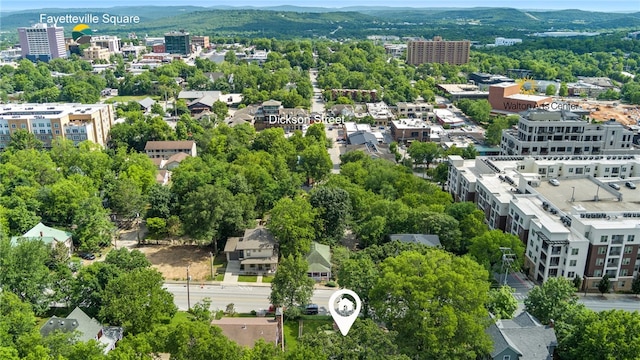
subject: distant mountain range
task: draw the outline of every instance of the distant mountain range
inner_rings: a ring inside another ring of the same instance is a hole
[[[611,13],[574,10],[556,10],[548,11],[505,8],[414,8],[392,7],[350,7],[340,8],[281,6],[259,8],[223,6],[208,7],[190,6],[122,6],[109,8],[58,9],[53,8],[4,12],[0,13],[0,31],[8,33],[21,26],[28,26],[39,21],[40,14],[54,15],[65,14],[81,16],[88,13],[100,16],[106,13],[113,15],[140,16],[140,24],[111,27],[107,24],[98,24],[90,26],[95,32],[120,34],[133,31],[142,34],[159,35],[168,30],[187,29],[193,33],[224,36],[305,37],[363,37],[367,35],[429,36],[440,35],[450,38],[465,38],[499,36],[520,36],[535,32],[551,30],[598,31],[640,29],[640,12],[630,13]]]

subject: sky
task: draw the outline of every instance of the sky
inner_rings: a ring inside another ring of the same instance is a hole
[[[26,9],[53,8],[103,8],[117,6],[142,6],[146,5],[163,6],[189,5],[198,6],[213,6],[220,5],[265,7],[266,6],[290,5],[312,7],[333,7],[333,8],[354,6],[429,7],[505,7],[529,9],[577,9],[591,11],[618,12],[640,12],[640,0],[620,0],[608,2],[601,0],[584,0],[580,1],[556,0],[521,1],[475,0],[449,0],[445,3],[441,1],[425,0],[404,0],[400,2],[385,0],[369,0],[365,1],[347,0],[243,0],[226,1],[214,0],[116,0],[106,1],[86,0],[82,1],[72,0],[0,0],[0,11],[10,11]]]

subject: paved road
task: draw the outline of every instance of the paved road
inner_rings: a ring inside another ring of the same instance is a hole
[[[268,299],[271,291],[270,286],[226,286],[191,283],[189,290],[189,297],[191,306],[205,298],[210,298],[212,301],[211,309],[215,310],[219,309],[224,310],[229,303],[233,303],[237,312],[249,312],[253,310],[268,309],[270,303]],[[174,301],[177,307],[181,310],[188,310],[187,291],[186,283],[165,283],[164,288],[174,295]],[[320,314],[326,314],[330,295],[336,290],[328,289],[319,289],[314,291],[312,302],[319,305]]]
[[[327,137],[333,139],[333,147],[327,150],[333,163],[332,172],[336,174],[340,172],[340,156],[343,145],[339,144],[336,140],[341,137],[344,137],[342,126],[333,126],[330,124],[325,124],[325,126]],[[325,114],[325,105],[324,100],[320,97],[323,91],[318,87],[317,80],[317,70],[312,68],[309,72],[314,94],[313,96],[311,110],[316,113]]]
[[[630,311],[640,311],[640,298],[628,296],[608,295],[604,297],[597,294],[590,294],[585,297],[581,295],[578,301],[583,304],[588,308],[595,311],[599,311],[615,309]]]
[[[267,309],[270,304],[268,298],[271,290],[269,286],[238,286],[204,285],[192,283],[189,290],[191,306],[205,298],[211,298],[213,310],[224,310],[229,303],[234,303],[237,312],[249,312],[253,310]],[[595,294],[590,294],[585,297],[580,295],[579,302],[583,303],[586,307],[595,311],[618,309],[629,311],[640,311],[640,299],[629,296],[609,295],[605,297]],[[165,283],[164,288],[173,294],[176,306],[181,310],[188,310],[186,283]],[[319,305],[320,314],[328,314],[327,307],[330,295],[337,290],[329,289],[316,289],[312,298],[312,302]],[[528,286],[523,284],[520,290],[516,289],[516,297],[521,305],[526,296],[522,291]]]

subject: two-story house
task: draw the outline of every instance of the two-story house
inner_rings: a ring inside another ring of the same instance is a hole
[[[224,249],[228,262],[239,261],[240,269],[240,274],[253,275],[273,274],[276,270],[278,262],[278,255],[276,239],[271,232],[261,225],[253,229],[246,229],[243,237],[234,237],[228,239]]]

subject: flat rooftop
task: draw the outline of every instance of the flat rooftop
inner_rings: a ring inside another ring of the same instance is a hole
[[[636,212],[640,210],[640,190],[635,190],[629,189],[624,186],[624,182],[629,180],[607,179],[598,179],[608,185],[601,186],[596,182],[588,178],[575,178],[573,179],[559,179],[560,185],[556,186],[551,185],[548,181],[541,182],[540,186],[535,189],[558,209],[565,212],[569,213],[572,207],[579,205],[589,212],[621,212],[625,211]],[[608,186],[609,183],[614,183],[620,185],[620,190],[618,191]],[[640,179],[630,180],[640,186]],[[618,201],[618,194],[622,194],[622,201]],[[594,201],[596,194],[598,195],[599,201]],[[571,202],[572,193],[574,197],[574,203]]]
[[[548,96],[535,95],[519,94],[513,94],[515,95],[510,95],[505,97],[505,99],[523,100],[526,101],[542,101],[546,100],[550,102],[552,101],[552,98]]]

